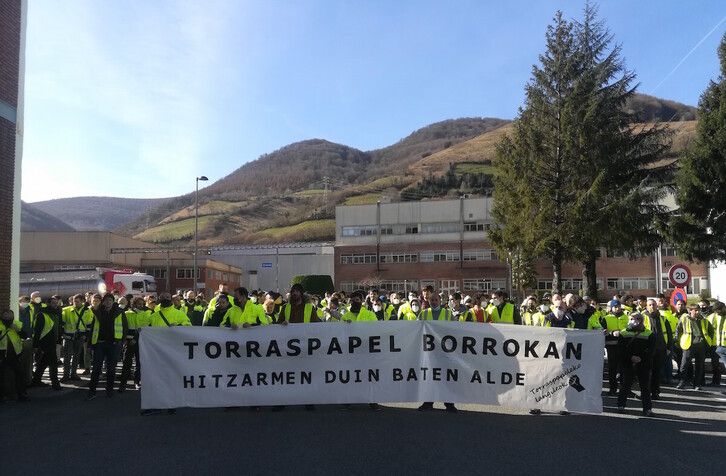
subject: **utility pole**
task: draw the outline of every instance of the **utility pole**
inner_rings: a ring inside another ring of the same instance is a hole
[[[324,188],[324,194],[325,210],[326,215],[328,211],[328,187],[330,182],[330,178],[328,176],[324,176],[323,178]]]

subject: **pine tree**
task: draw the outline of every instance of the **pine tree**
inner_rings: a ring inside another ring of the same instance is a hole
[[[717,82],[712,81],[700,97],[698,112],[697,141],[683,153],[677,178],[676,202],[680,211],[671,221],[669,238],[676,244],[679,256],[696,261],[726,261],[726,35],[724,35],[718,48],[721,72]]]
[[[541,67],[534,66],[532,80],[527,84],[525,105],[516,122],[513,139],[506,138],[498,145],[497,154],[499,174],[495,180],[494,217],[499,226],[491,232],[491,240],[502,254],[518,249],[525,256],[545,257],[551,260],[553,272],[553,290],[561,289],[561,267],[564,260],[576,260],[584,263],[586,293],[596,297],[596,260],[600,246],[634,255],[656,248],[660,239],[654,221],[666,211],[659,203],[663,193],[662,184],[669,179],[673,166],[655,167],[655,163],[669,146],[669,132],[660,126],[642,127],[632,125],[634,118],[624,112],[625,101],[634,94],[634,74],[625,70],[618,45],[610,50],[612,36],[597,18],[597,9],[588,3],[585,9],[584,22],[575,24],[565,21],[559,12],[547,32],[547,52],[540,57]]]

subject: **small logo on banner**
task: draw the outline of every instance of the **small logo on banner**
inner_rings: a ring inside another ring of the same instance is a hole
[[[585,387],[580,383],[580,379],[577,375],[573,375],[569,380],[569,386],[573,388],[579,392],[585,391]]]

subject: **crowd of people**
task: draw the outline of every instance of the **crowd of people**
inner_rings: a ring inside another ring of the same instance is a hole
[[[144,327],[199,326],[239,328],[292,323],[437,320],[563,328],[604,332],[607,361],[608,395],[618,397],[618,410],[624,410],[628,397],[635,397],[631,387],[637,376],[644,415],[652,416],[652,401],[660,398],[660,387],[677,379],[677,390],[689,385],[697,390],[706,385],[705,361],[711,362],[711,386],[720,386],[722,362],[726,366],[726,305],[704,299],[688,306],[682,299],[672,308],[664,295],[649,299],[645,296],[615,295],[602,309],[598,300],[572,294],[548,293],[529,296],[518,307],[503,291],[466,295],[458,292],[448,295],[435,293],[433,287],[427,286],[418,293],[381,293],[377,290],[327,293],[323,295],[308,295],[300,284],[295,284],[285,296],[275,292],[250,291],[240,286],[230,292],[224,283],[210,301],[192,291],[143,296],[87,293],[71,296],[65,304],[60,296],[53,296],[44,302],[38,292],[19,298],[19,315],[15,316],[12,310],[3,310],[0,325],[0,403],[13,393],[4,388],[8,371],[12,373],[18,401],[30,400],[26,387],[46,386],[42,379],[47,369],[51,387],[59,391],[63,382],[80,380],[79,369],[90,378],[86,400],[95,400],[102,370],[106,369],[106,396],[125,391],[130,383],[139,388],[141,381],[138,341]],[[432,409],[432,402],[424,402],[418,410]],[[115,389],[117,364],[121,367],[119,382]],[[454,403],[446,403],[446,410],[457,412]]]

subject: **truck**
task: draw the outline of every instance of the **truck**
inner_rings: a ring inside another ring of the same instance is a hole
[[[28,271],[20,273],[19,286],[21,295],[29,295],[36,290],[44,300],[54,295],[59,295],[65,299],[76,294],[90,292],[102,294],[108,292],[118,291],[120,295],[131,294],[135,296],[156,293],[156,284],[153,276],[128,269],[119,270],[104,268],[60,270],[48,271]]]

